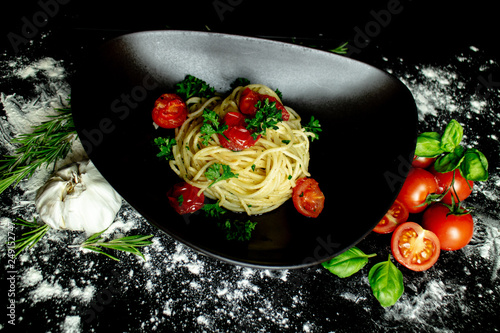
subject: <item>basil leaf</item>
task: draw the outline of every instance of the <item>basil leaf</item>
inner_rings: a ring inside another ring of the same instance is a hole
[[[464,150],[463,146],[457,146],[453,152],[445,154],[437,159],[434,164],[434,167],[437,172],[444,173],[454,170],[459,167],[462,162],[464,158]]]
[[[470,148],[466,150],[463,161],[461,165],[460,169],[462,176],[468,180],[475,181],[485,181],[489,178],[488,171],[488,162],[484,154],[478,150],[474,148]]]
[[[341,278],[349,277],[363,268],[368,262],[368,258],[376,256],[376,254],[367,255],[357,247],[352,247],[352,248],[326,262],[322,263],[323,267],[331,272]]]
[[[456,120],[452,119],[446,128],[441,138],[441,147],[444,151],[449,152],[453,152],[455,148],[459,145],[462,140],[463,134],[463,129],[461,125]]]
[[[422,157],[435,157],[439,155],[445,151],[441,147],[441,142],[439,133],[433,132],[424,132],[417,137],[417,142],[415,151],[415,155]]]
[[[391,256],[390,254],[388,260],[377,264],[372,267],[369,272],[368,278],[374,295],[383,307],[391,306],[396,303],[404,291],[403,276],[401,272],[391,261]]]

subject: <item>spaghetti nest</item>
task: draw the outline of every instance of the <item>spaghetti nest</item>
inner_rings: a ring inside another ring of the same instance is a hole
[[[308,171],[309,159],[309,136],[315,135],[302,129],[300,116],[290,107],[284,106],[290,115],[289,121],[282,121],[277,124],[277,129],[268,128],[253,146],[240,151],[232,151],[221,146],[218,135],[214,134],[207,140],[203,140],[200,130],[204,122],[203,111],[207,109],[212,110],[218,114],[221,120],[227,112],[237,112],[241,93],[247,87],[259,93],[275,97],[281,102],[276,93],[264,85],[253,84],[245,87],[237,87],[227,98],[215,97],[209,99],[193,97],[186,101],[190,112],[187,119],[180,128],[176,128],[176,144],[172,149],[174,157],[169,163],[173,171],[188,183],[199,188],[207,197],[219,201],[219,205],[229,210],[237,212],[245,212],[249,215],[261,214],[274,210],[291,197],[296,182],[299,178],[311,176]],[[234,177],[214,183],[204,174],[213,164],[229,166]]]

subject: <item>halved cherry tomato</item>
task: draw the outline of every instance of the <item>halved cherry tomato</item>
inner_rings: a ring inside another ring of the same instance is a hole
[[[168,128],[170,129],[179,127],[186,119],[188,113],[186,103],[177,94],[167,93],[160,96],[155,102],[154,107],[152,113],[152,117],[155,123],[159,126],[163,128]]]
[[[258,93],[254,91],[247,87],[243,91],[240,97],[239,106],[240,111],[247,116],[254,117],[257,111],[256,104],[260,101],[262,102],[268,99],[270,103],[275,102],[277,109],[282,111],[282,120],[285,121],[289,120],[289,114],[285,107],[276,98],[271,96]]]
[[[412,166],[416,168],[423,168],[423,169],[427,168],[433,164],[436,158],[426,157],[420,157],[415,155],[412,162]]]
[[[190,184],[185,182],[175,184],[167,193],[167,196],[170,204],[180,215],[194,212],[201,208],[204,204],[204,196],[203,192],[198,196],[200,189]]]
[[[440,201],[450,205],[452,205],[452,200],[451,198],[452,192],[455,203],[458,202],[457,195],[459,200],[462,201],[468,197],[471,194],[473,186],[473,181],[468,181],[463,177],[458,169],[449,172],[443,173],[437,172],[433,167],[431,170],[437,181],[438,185],[438,189],[437,193],[441,194],[449,190]],[[453,188],[451,188],[451,183],[453,179],[453,172],[455,176]]]
[[[472,216],[466,212],[463,214],[454,215],[452,212],[450,215],[450,209],[444,205],[440,204],[433,204],[424,213],[422,219],[422,227],[431,231],[434,232],[440,241],[440,245],[442,250],[454,251],[462,248],[468,244],[472,238],[474,230],[474,225]]]
[[[423,229],[419,224],[412,222],[405,222],[398,226],[393,233],[391,241],[391,250],[396,260],[406,267],[414,271],[423,271],[428,269],[435,264],[440,254],[440,242],[437,236],[431,231]]]
[[[252,132],[246,128],[245,116],[241,113],[237,112],[229,112],[224,116],[223,122],[228,125],[228,129],[223,132],[224,135],[218,134],[220,144],[224,147],[233,151],[241,151],[254,145],[262,135],[258,135],[255,140],[252,136]]]
[[[411,168],[403,185],[397,198],[397,200],[407,207],[409,213],[418,213],[423,211],[427,206],[426,200],[429,194],[437,193],[438,189],[437,182],[433,174],[426,170],[419,168]]]
[[[409,214],[408,210],[400,201],[396,200],[382,219],[372,231],[382,234],[387,234],[393,232],[397,226],[399,224],[407,221]]]
[[[305,216],[315,218],[319,216],[322,211],[324,207],[325,196],[320,189],[318,182],[311,178],[304,177],[297,180],[296,185],[293,189],[292,198],[294,205],[298,212]]]

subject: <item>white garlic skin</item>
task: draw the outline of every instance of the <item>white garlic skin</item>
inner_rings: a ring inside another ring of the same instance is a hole
[[[122,199],[95,167],[91,161],[85,161],[72,164],[59,170],[38,190],[35,200],[35,205],[42,221],[52,228],[65,230],[84,231],[91,234],[105,230],[114,220],[122,204]]]

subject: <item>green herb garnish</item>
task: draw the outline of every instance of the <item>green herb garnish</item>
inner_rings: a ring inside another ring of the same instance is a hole
[[[22,234],[23,238],[15,240],[16,245],[15,245],[14,249],[17,250],[15,257],[16,257],[26,248],[32,248],[45,234],[50,228],[48,224],[39,225],[34,217],[33,222],[29,222],[18,218],[18,222],[14,221],[12,223],[26,227],[34,229],[28,232]]]
[[[249,80],[245,78],[239,77],[232,82],[230,86],[231,90],[231,91],[240,86],[246,86],[250,84],[250,80]]]
[[[222,221],[218,222],[218,225],[221,230],[224,231],[227,240],[231,241],[233,240],[242,241],[246,241],[250,240],[252,233],[256,226],[257,222],[253,222],[249,220],[247,221],[231,220],[227,219],[226,221]]]
[[[206,216],[208,217],[221,218],[221,215],[225,214],[227,211],[219,205],[219,202],[211,204],[204,204],[204,205],[201,209],[204,211]]]
[[[334,53],[341,54],[347,54],[348,49],[347,44],[348,46],[348,42],[346,42],[333,49],[330,49],[329,51]]]
[[[72,116],[71,107],[54,109],[59,113],[53,116],[47,116],[50,120],[43,122],[39,125],[34,127],[31,133],[23,134],[12,140],[13,144],[18,146],[15,150],[14,155],[4,156],[0,163],[0,194],[12,185],[16,186],[21,180],[31,177],[37,169],[43,166],[48,167],[55,164],[59,159],[65,158],[67,154],[71,151],[71,147],[77,135]]]
[[[216,183],[220,181],[225,180],[232,178],[238,178],[239,175],[232,172],[229,165],[214,163],[206,169],[205,174],[206,178],[213,181],[212,182],[208,187],[210,187]]]
[[[183,81],[180,82],[175,85],[176,89],[176,93],[185,100],[186,100],[194,96],[206,98],[210,98],[216,95],[214,88],[212,87],[204,81],[191,75],[186,75]]]
[[[155,139],[154,138],[154,143],[157,145],[160,150],[160,151],[157,155],[157,157],[165,157],[166,160],[170,160],[174,158],[173,154],[172,149],[177,143],[175,139],[167,137],[168,138],[159,137]]]
[[[313,134],[311,137],[311,142],[315,140],[315,139],[319,139],[319,133],[322,132],[321,126],[318,119],[315,119],[314,116],[311,116],[309,123],[304,126],[305,131]]]
[[[262,104],[262,101],[258,101],[256,105],[257,111],[254,118],[248,118],[244,120],[247,124],[247,129],[252,132],[252,136],[255,140],[261,134],[265,134],[268,128],[274,129],[278,129],[277,124],[282,121],[282,111],[276,107],[276,102],[270,102],[267,97]]]
[[[200,133],[202,133],[201,139],[203,140],[203,144],[206,145],[208,144],[209,140],[213,134],[219,134],[224,135],[223,132],[229,128],[226,124],[221,124],[218,114],[214,111],[205,108],[202,115],[204,119],[203,124],[200,129]]]
[[[104,241],[100,236],[108,229],[106,229],[91,236],[85,241],[80,245],[76,246],[99,253],[104,255],[114,260],[119,261],[119,259],[103,251],[105,248],[120,251],[132,253],[141,256],[145,261],[144,255],[136,248],[147,246],[153,244],[148,239],[154,236],[152,235],[138,235],[128,236],[108,241]]]

